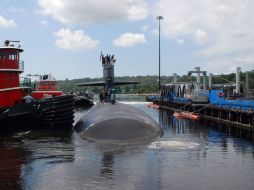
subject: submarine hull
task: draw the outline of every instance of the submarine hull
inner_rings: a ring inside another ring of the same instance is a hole
[[[126,143],[130,144],[149,142],[153,140],[162,136],[163,132],[159,126],[152,118],[142,111],[131,106],[119,103],[113,104],[108,103],[106,104],[101,104],[97,105],[90,110],[88,114],[81,119],[74,127],[80,132],[80,137],[85,139],[91,141],[102,143]]]

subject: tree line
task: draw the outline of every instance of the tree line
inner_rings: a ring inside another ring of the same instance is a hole
[[[148,75],[150,76],[129,76],[115,77],[115,81],[137,81],[141,83],[139,84],[133,85],[117,86],[115,87],[116,93],[121,94],[147,94],[158,93],[159,91],[158,76],[153,75],[155,76]],[[58,87],[59,89],[69,93],[73,92],[73,93],[77,92],[88,91],[98,94],[100,90],[103,87],[80,87],[76,85],[78,84],[88,82],[102,81],[104,79],[102,78],[84,78],[80,79],[76,79],[68,80],[70,79],[63,80],[59,80],[58,83]],[[235,82],[235,76],[234,72],[229,74],[225,74],[217,75],[213,77],[213,84],[225,84],[229,82],[230,81]],[[177,82],[193,82],[197,81],[195,76],[190,76],[184,75],[182,76],[178,76]],[[161,84],[164,84],[173,82],[173,77],[171,76],[161,76]],[[253,72],[249,74],[249,85],[250,89],[254,89],[254,69]],[[245,73],[241,72],[240,76],[240,80],[243,86],[245,83]]]

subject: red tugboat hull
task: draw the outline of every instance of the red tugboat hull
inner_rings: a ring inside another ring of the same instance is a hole
[[[33,98],[38,100],[41,99],[53,97],[60,96],[64,95],[63,91],[59,91],[57,88],[57,82],[55,78],[50,74],[38,75],[33,75],[29,74],[28,76],[39,76],[39,80],[34,82],[34,91],[33,89],[32,96]]]
[[[63,92],[61,91],[34,91],[32,94],[33,98],[37,99],[41,99],[46,98],[52,96],[50,97],[62,96],[63,94]]]
[[[11,89],[7,90],[6,89],[3,91],[0,90],[0,105],[1,105],[0,107],[9,107],[16,104],[21,102],[22,101],[22,97],[26,96],[25,95],[24,89],[20,88],[18,89],[14,89],[16,90]]]

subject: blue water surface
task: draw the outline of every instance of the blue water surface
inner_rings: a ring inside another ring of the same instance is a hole
[[[84,140],[79,137],[79,133],[73,130],[44,130],[22,131],[1,135],[0,150],[0,189],[46,190],[51,189],[69,190],[73,189],[77,190],[96,189],[119,189],[123,190],[138,189],[146,189],[197,190],[201,189],[212,190],[248,190],[253,189],[254,183],[254,144],[246,139],[235,136],[216,127],[211,127],[208,122],[193,121],[182,119],[176,119],[167,111],[147,107],[147,103],[136,99],[132,101],[123,102],[144,111],[154,119],[164,129],[164,134],[162,138],[155,142],[148,144],[138,146],[122,147],[116,149],[111,147],[100,147],[94,143],[89,142]],[[87,110],[80,110],[76,112],[76,120],[86,114]]]

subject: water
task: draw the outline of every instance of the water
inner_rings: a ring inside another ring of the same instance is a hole
[[[79,138],[79,134],[71,130],[54,130],[22,131],[6,134],[2,134],[0,138],[0,189],[15,189],[38,190],[59,189],[63,190],[110,189],[119,189],[123,190],[136,189],[167,189],[196,190],[198,189],[215,190],[253,189],[254,181],[254,145],[252,142],[221,132],[214,128],[207,127],[203,123],[186,120],[178,120],[173,118],[169,112],[146,107],[145,102],[130,102],[124,102],[145,111],[157,121],[164,130],[164,135],[160,140],[147,145],[132,147],[122,147],[115,149],[111,147],[103,148]],[[82,110],[76,112],[76,119],[87,112]]]

